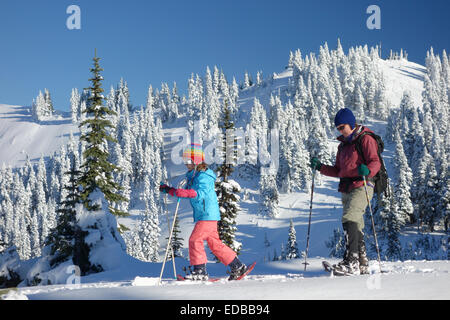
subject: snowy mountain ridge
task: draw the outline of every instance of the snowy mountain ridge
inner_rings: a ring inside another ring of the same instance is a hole
[[[0,147],[2,151],[0,158],[0,165],[4,164],[8,166],[17,167],[23,166],[27,157],[32,161],[37,161],[42,156],[48,156],[59,151],[60,147],[66,144],[71,133],[78,137],[79,131],[78,125],[71,122],[70,114],[62,112],[48,120],[40,123],[33,121],[31,113],[31,107],[0,104]],[[404,90],[410,90],[415,105],[420,105],[422,100],[421,93],[423,89],[423,78],[426,71],[424,66],[405,60],[380,60],[379,64],[384,74],[388,89],[390,105],[395,108],[399,106]],[[292,70],[286,69],[276,75],[270,91],[275,93],[279,90],[287,87],[289,79],[292,75]],[[240,94],[240,104],[242,108],[252,103],[255,92],[250,88]],[[266,93],[263,97],[258,98],[269,99],[271,95]]]

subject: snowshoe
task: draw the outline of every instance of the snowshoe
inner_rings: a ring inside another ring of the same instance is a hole
[[[247,266],[244,264],[243,264],[239,267],[231,270],[231,272],[229,272],[230,275],[228,279],[230,281],[236,280],[240,280],[242,279],[252,271],[256,264],[256,262],[255,262],[249,266]]]
[[[193,266],[193,271],[189,265],[189,272],[187,272],[186,268],[183,268],[186,274],[183,278],[183,276],[177,276],[178,280],[202,281],[207,281],[209,280],[209,276],[206,270],[206,266],[207,265],[203,264],[201,265],[197,265]]]
[[[357,254],[352,254],[347,258],[340,262],[336,265],[333,265],[333,273],[336,275],[358,275],[360,274],[360,270],[359,255]]]

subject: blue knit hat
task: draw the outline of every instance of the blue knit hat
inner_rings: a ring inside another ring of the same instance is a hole
[[[349,124],[352,129],[354,129],[356,125],[356,120],[354,115],[351,110],[347,108],[343,108],[338,111],[335,117],[335,126],[337,127],[343,124]]]

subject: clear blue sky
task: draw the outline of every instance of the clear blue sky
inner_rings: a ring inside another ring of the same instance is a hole
[[[186,93],[187,81],[191,73],[205,74],[206,66],[222,68],[229,80],[234,76],[240,83],[246,70],[254,75],[261,69],[265,78],[274,72],[282,71],[288,61],[289,51],[299,48],[304,55],[317,50],[326,41],[333,50],[339,36],[346,52],[350,46],[367,44],[372,47],[381,41],[385,57],[389,49],[398,50],[403,47],[409,54],[409,60],[423,64],[426,52],[432,45],[437,53],[450,49],[450,1],[446,0],[314,0],[220,0],[170,0],[166,1],[138,0],[117,1],[112,0],[0,0],[0,103],[23,105],[31,105],[39,90],[50,89],[56,109],[68,111],[71,88],[87,87],[95,47],[101,59],[101,65],[104,69],[104,88],[107,93],[111,85],[116,86],[122,76],[128,82],[132,104],[136,106],[144,104],[149,84],[159,88],[162,81],[170,84],[176,81],[181,94]],[[70,4],[77,4],[81,10],[81,30],[68,30],[65,23],[70,15],[65,12]],[[366,8],[374,3],[381,8],[381,30],[368,30]]]

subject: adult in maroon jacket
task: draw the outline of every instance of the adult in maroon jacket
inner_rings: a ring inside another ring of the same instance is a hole
[[[341,142],[338,148],[335,164],[332,166],[322,164],[318,158],[311,158],[311,167],[323,174],[328,176],[340,178],[339,189],[337,190],[341,193],[343,208],[343,214],[342,219],[343,227],[346,237],[346,251],[343,261],[335,266],[338,272],[358,274],[368,272],[368,261],[366,253],[363,234],[364,222],[364,214],[368,204],[363,184],[363,176],[367,176],[368,184],[367,192],[371,200],[374,187],[372,179],[380,170],[381,164],[378,155],[378,145],[374,138],[366,134],[361,139],[361,146],[363,157],[357,152],[355,144],[356,139],[362,134],[366,132],[372,132],[370,129],[356,124],[356,120],[351,110],[347,108],[343,108],[337,113],[335,119],[335,125],[337,129],[341,134],[337,139]]]

